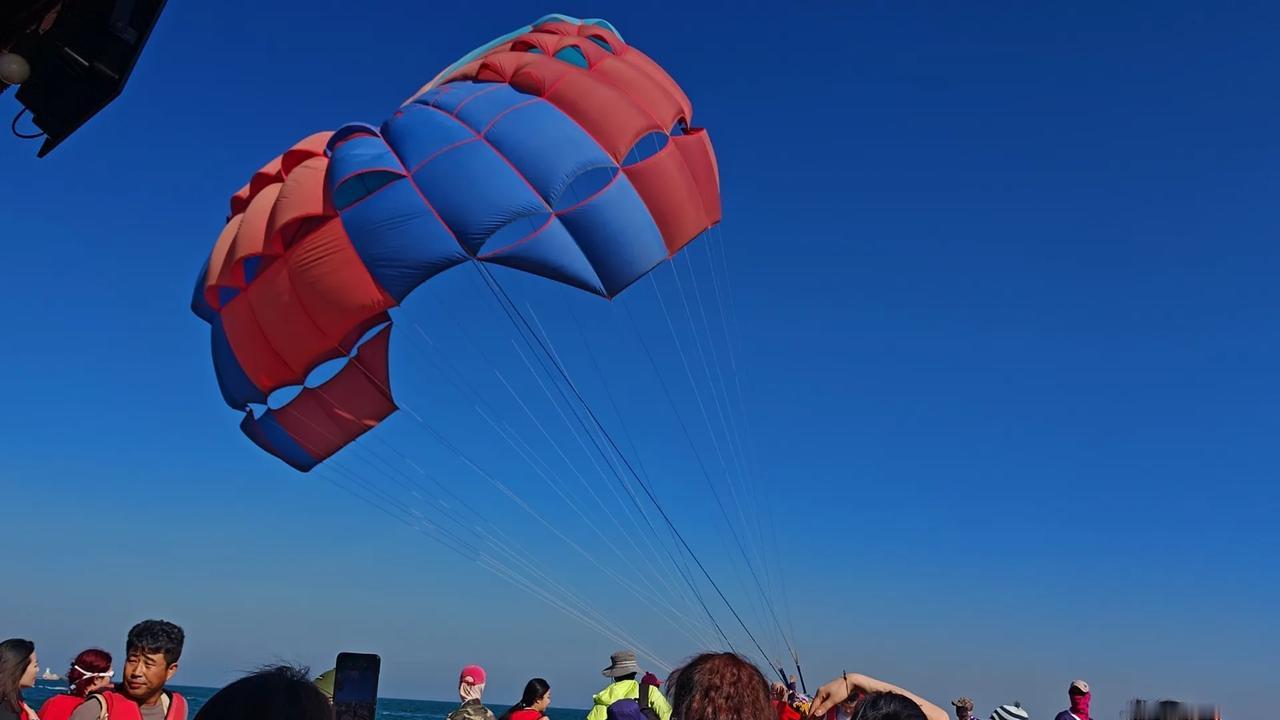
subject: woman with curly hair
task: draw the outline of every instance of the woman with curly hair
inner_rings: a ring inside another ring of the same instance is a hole
[[[751,663],[739,655],[732,653],[706,653],[696,657],[676,672],[672,694],[672,720],[774,720],[775,714],[770,701],[769,685],[759,670]]]

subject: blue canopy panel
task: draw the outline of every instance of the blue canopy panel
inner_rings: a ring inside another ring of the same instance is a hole
[[[425,279],[469,257],[530,272],[611,298],[668,257],[660,229],[632,183],[599,144],[565,113],[540,97],[524,94],[504,83],[452,82],[425,92],[392,116],[376,131],[367,126],[349,126],[335,133],[327,184],[347,231],[370,272],[397,301]]]
[[[314,450],[310,450],[290,435],[286,429],[282,427],[274,413],[266,413],[256,419],[250,410],[242,420],[240,426],[242,432],[261,448],[281,459],[298,471],[308,472],[322,460]]]
[[[207,258],[196,277],[192,296],[191,309],[200,318],[212,324],[218,312],[208,303],[204,292],[206,279],[209,269],[210,262]]]
[[[215,314],[211,322],[211,346],[214,369],[219,388],[227,404],[235,408],[245,408],[251,403],[265,404],[267,398],[265,393],[251,380],[236,356],[225,331],[222,314]]]
[[[326,185],[352,245],[372,277],[398,304],[414,289],[433,276],[468,259],[448,226],[444,224],[408,177],[404,164],[391,150],[375,129],[361,125],[351,125],[336,133],[330,145],[330,162],[326,175]]]

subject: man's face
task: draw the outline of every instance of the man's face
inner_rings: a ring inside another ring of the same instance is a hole
[[[957,707],[955,711],[957,720],[968,720],[971,716],[972,711],[968,708],[964,707]]]
[[[159,696],[165,684],[177,670],[177,663],[169,664],[162,653],[144,653],[140,651],[131,651],[127,656],[124,672],[126,694],[135,700],[149,701]]]

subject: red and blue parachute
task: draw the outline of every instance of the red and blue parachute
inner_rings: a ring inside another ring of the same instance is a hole
[[[692,109],[686,95],[662,68],[625,42],[609,23],[555,15],[493,41],[448,68],[378,127],[358,123],[308,137],[259,170],[231,200],[230,217],[197,281],[191,308],[212,327],[212,356],[219,387],[228,405],[246,412],[240,427],[255,443],[299,470],[308,471],[396,411],[388,375],[389,310],[432,276],[467,261],[504,265],[612,298],[721,220],[718,170],[707,132],[691,126]],[[351,359],[327,382],[303,389],[285,405],[254,413],[276,389],[302,385],[319,364],[344,356]]]

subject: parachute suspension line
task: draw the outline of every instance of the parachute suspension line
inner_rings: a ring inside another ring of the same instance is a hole
[[[669,664],[614,626],[567,590],[549,580],[586,611],[594,614],[596,618],[589,617],[510,568],[474,548],[466,549],[466,543],[445,533],[452,540],[447,540],[428,531],[432,528],[443,530],[428,523],[411,521],[332,478],[329,474],[338,474],[371,490],[376,490],[351,471],[332,460],[320,466],[318,474],[336,487],[358,498],[397,521],[441,544],[466,560],[470,560],[534,595],[608,637],[633,647],[656,662],[668,668]]]
[[[718,434],[712,423],[698,383],[694,379],[689,361],[677,334],[660,292],[657,287],[655,276],[650,274],[649,279],[661,306],[674,343],[681,358],[683,366],[708,433],[720,463],[721,468],[727,478],[731,477],[728,465],[725,460],[725,456],[718,439]],[[730,519],[727,512],[721,506],[721,515],[747,565],[751,568],[751,561],[744,549],[742,542],[735,529],[735,525]],[[723,504],[706,468],[700,467],[708,487],[712,492],[718,504]],[[701,464],[700,456],[692,440],[687,427],[684,428],[691,449]],[[673,259],[671,265],[677,281],[680,282]],[[674,413],[679,414],[673,399],[671,405]],[[741,517],[740,504],[739,513],[743,525],[746,525],[745,517]],[[661,373],[654,364],[655,373],[661,378]],[[709,371],[707,371],[708,384],[712,383]],[[697,330],[693,329],[694,336],[697,341]],[[717,409],[719,409],[719,401],[716,397]],[[722,410],[720,416],[723,425],[723,415]],[[690,323],[692,328],[692,320],[690,315]],[[703,363],[705,368],[705,355]]]
[[[707,339],[719,386],[713,381],[703,349],[698,329],[692,314],[676,260],[672,260],[672,270],[705,373],[718,409],[729,447],[732,452],[736,439],[738,467],[743,490],[739,493],[731,475],[726,474],[731,493],[748,538],[747,544],[753,548],[757,565],[766,579],[762,586],[759,577],[753,570],[757,586],[777,634],[794,659],[796,655],[792,642],[787,637],[779,618],[772,590],[773,586],[764,553],[763,525],[758,497],[748,469],[745,446],[738,426],[734,419],[734,414],[727,385],[725,381],[699,285],[696,281],[692,259],[686,255],[691,285]],[[746,504],[751,506],[757,522],[750,524],[746,521],[743,501],[739,497],[744,495]],[[727,415],[729,423],[725,424],[726,414],[720,408],[720,393],[724,398],[724,407],[729,409]],[[753,527],[756,531],[754,539],[749,529]]]
[[[576,510],[583,520],[621,559],[625,563],[634,563],[635,559],[621,552],[590,520],[557,486],[534,465],[534,469],[548,481],[566,503]],[[648,578],[641,575],[641,580],[647,585],[650,592],[654,598],[660,601],[663,607],[676,617],[692,625],[693,621],[668,603],[660,599],[664,597],[653,585]],[[660,612],[666,620],[693,640],[700,641],[697,637],[690,633],[687,629],[667,615],[651,603],[645,602],[652,608]],[[519,448],[506,435],[505,431],[492,419],[482,413],[487,422],[515,448],[520,452]],[[632,590],[644,597],[643,589],[632,586]]]
[[[576,466],[566,458],[565,459],[566,463],[568,463],[572,469],[604,512],[610,515],[618,529],[623,535],[628,536],[628,540],[634,541],[618,522],[609,507],[599,499],[593,488],[587,482],[581,472],[578,471]],[[475,344],[471,340],[469,335],[461,324],[455,319],[455,323],[459,328],[472,346],[483,359],[483,354]],[[595,463],[595,459],[585,447],[582,443],[581,438],[577,436],[575,431],[575,438],[581,447],[582,446],[585,452],[587,452],[588,458],[599,472],[599,466]],[[546,434],[545,429],[542,434],[547,435],[549,442],[550,440],[559,452],[559,446],[555,444],[554,440],[551,440],[550,436]],[[507,384],[508,390],[515,396],[515,391]],[[486,358],[484,358],[487,364],[493,365],[493,363]],[[420,332],[426,337],[425,332],[421,331],[421,327],[419,326]],[[523,403],[517,396],[517,401]],[[477,398],[479,398],[477,394],[473,393]],[[551,403],[555,404],[554,398]],[[572,412],[572,405],[569,406]],[[561,451],[561,456],[564,457],[564,455]],[[559,410],[559,406],[557,404],[557,410]],[[526,413],[528,413],[528,409],[526,408]],[[574,429],[570,426],[571,431]],[[561,413],[562,419],[563,417],[563,413]],[[430,342],[429,336],[427,339]],[[565,403],[568,403],[567,398]],[[604,477],[603,472],[601,477]],[[615,495],[616,498],[616,491],[614,491]],[[526,360],[526,367],[528,364]],[[503,382],[506,384],[504,379]]]
[[[529,569],[561,594],[564,598],[557,598],[548,590],[536,584],[532,580],[473,547],[450,532],[425,520],[422,515],[411,508],[400,506],[390,497],[339,464],[331,459],[320,468],[340,473],[374,493],[383,497],[383,502],[407,515],[418,518],[417,522],[408,520],[388,510],[383,506],[338,483],[334,484],[367,502],[384,513],[444,545],[466,559],[470,560],[539,596],[547,603],[575,617],[588,626],[613,639],[628,643],[656,661],[663,662],[660,658],[633,639],[619,640],[627,634],[573,593],[550,577],[528,556],[520,559],[527,564]],[[487,534],[481,527],[475,530],[484,535],[494,548],[511,556],[519,555],[508,539],[506,544]],[[501,531],[490,522],[496,533]]]
[[[427,354],[432,362],[459,392],[465,395],[469,395],[477,404],[476,411],[523,457],[540,476],[550,484],[557,493],[584,521],[591,528],[619,555],[624,564],[634,563],[635,558],[623,555],[607,538],[586,516],[580,508],[538,467],[538,462],[548,473],[556,474],[550,467],[514,429],[507,425],[507,433],[498,426],[496,420],[486,415],[483,408],[487,408],[495,417],[499,414],[490,404],[486,402],[472,386],[464,380],[460,381],[454,377],[463,378],[462,374],[447,356],[441,355],[441,358],[448,367],[448,371],[436,358],[434,353]],[[609,507],[599,499],[594,490],[574,464],[565,454],[558,444],[541,423],[520,398],[514,389],[500,374],[495,372],[500,380],[537,426],[556,451],[580,480],[603,510],[611,519],[623,535],[627,537],[630,542],[635,542],[621,525]],[[493,365],[471,338],[465,327],[454,318],[454,322],[473,350],[489,365]],[[422,327],[420,323],[413,322],[422,340],[426,343],[434,347],[435,343]],[[703,632],[698,627],[697,623],[691,620],[668,605],[669,610],[688,622],[698,632]],[[666,619],[687,634],[688,630],[681,627],[669,618]],[[655,576],[665,583],[665,579],[654,569]],[[526,453],[536,459],[537,463],[526,456]],[[563,413],[557,404],[557,409],[563,419]],[[645,560],[653,567],[652,562],[646,556]],[[575,437],[582,446],[582,441],[577,436],[575,431]],[[704,643],[706,638],[701,638],[697,642]],[[588,452],[588,456],[594,464],[594,459]],[[642,579],[648,584],[648,578]],[[513,441],[513,436],[520,445]],[[527,367],[528,361],[524,360]],[[573,431],[571,424],[569,429]]]
[[[715,369],[720,393],[724,399],[724,405],[732,433],[731,445],[736,440],[743,500],[747,508],[746,512],[757,520],[750,525],[756,529],[756,537],[748,536],[755,548],[757,563],[761,566],[771,603],[773,599],[773,583],[768,564],[765,560],[765,545],[761,505],[758,490],[739,424],[735,419],[735,411],[724,376],[722,363],[706,308],[696,275],[691,253],[682,253],[687,264],[692,287],[712,358],[712,365]],[[732,369],[736,375],[736,361],[731,361]],[[675,273],[677,284],[680,284],[679,274]],[[681,286],[681,295],[684,300],[684,290]],[[743,506],[739,504],[739,511],[743,513]],[[712,389],[713,395],[717,388],[713,385]],[[713,274],[712,281],[714,286],[715,279]]]
[[[648,475],[643,464],[641,455],[627,424],[625,417],[619,409],[607,377],[602,370],[590,343],[586,341],[586,334],[579,317],[567,302],[566,309],[573,321],[596,376],[603,387],[611,407],[635,458],[640,473],[648,480]],[[692,591],[693,598],[686,591],[684,596],[692,609],[694,600],[705,609],[706,604],[699,589],[691,579],[687,562],[677,546],[674,551],[660,539],[660,544],[680,577],[685,580],[688,589]],[[654,536],[659,535],[646,514],[640,514]],[[550,345],[550,338],[539,322],[539,326]],[[669,538],[674,548],[675,538]],[[712,647],[715,643],[710,643],[707,647]],[[534,320],[538,321],[535,313]]]
[[[547,367],[547,360],[543,358],[551,359],[554,363],[554,355],[543,345],[543,355],[538,355],[534,346],[529,337],[525,335],[525,329],[533,336],[533,340],[542,345],[542,340],[534,334],[531,327],[515,306],[509,297],[497,282],[496,278],[491,277],[485,268],[477,262],[476,265],[486,285],[494,296],[499,306],[504,312],[513,326],[529,348],[539,360],[539,364],[553,381],[555,377]],[[736,650],[726,634],[720,626],[714,615],[704,602],[700,602],[701,606],[718,634],[729,649],[736,652]],[[574,416],[583,427],[583,429],[591,440],[593,445],[602,456],[608,455],[602,446],[597,442],[595,435],[590,432],[585,420],[574,411]],[[591,412],[589,406],[586,406],[585,401],[570,378],[569,378],[565,369],[557,364],[556,367],[565,383],[569,385],[571,390],[577,395],[587,412]],[[669,528],[678,536],[675,532],[674,527],[669,519],[665,517],[665,513],[655,498],[646,486],[645,491],[658,508],[666,520]],[[637,512],[649,522],[639,502],[638,497],[631,493],[632,501]],[[573,409],[572,405],[559,382],[552,382],[558,392],[567,404]],[[625,484],[625,480],[623,476],[619,475],[615,475],[615,480],[621,484]],[[697,592],[696,587],[690,578],[685,576],[686,581],[692,586],[696,595]],[[637,481],[641,482],[644,488],[643,481],[632,468],[632,474],[636,477]],[[603,426],[593,416],[600,431],[604,432]],[[620,452],[615,443],[613,446],[615,452]],[[516,319],[517,315],[521,322],[518,323]],[[686,543],[685,548],[691,552]],[[723,592],[720,597],[724,598]],[[501,296],[499,293],[500,289],[502,292]],[[622,461],[626,462],[624,456]],[[731,604],[730,608],[732,612]]]
[[[724,408],[728,406],[728,397],[725,391],[725,403],[721,403],[719,390],[723,388],[724,382],[711,340],[709,326],[703,313],[704,324],[707,328],[707,338],[715,361],[716,375],[721,380],[718,387],[710,369],[700,332],[694,319],[683,283],[680,276],[677,258],[672,258],[670,266],[695,346],[720,423],[723,429],[730,459],[742,482],[743,488],[741,493],[729,466],[722,466],[731,497],[746,538],[744,546],[751,549],[757,566],[764,565],[758,545],[754,542],[750,530],[754,525],[748,522],[741,495],[746,493],[746,480],[745,463],[740,459],[741,451],[734,445],[735,437],[739,438],[730,408],[728,422]],[[752,566],[752,559],[744,556],[744,560],[756,578],[756,587],[765,612],[776,617],[769,594],[758,578],[757,572]],[[668,315],[668,325],[684,361],[685,357],[674,328]],[[700,293],[690,265],[690,282],[700,301]],[[693,373],[686,367],[695,394],[701,397],[699,388],[692,378]],[[710,419],[704,415],[709,433],[715,438],[717,432],[712,426]],[[725,516],[726,522],[732,531],[735,525]],[[667,310],[663,302],[664,315]],[[656,292],[656,280],[653,284]]]
[[[657,364],[652,352],[639,329],[638,325],[628,305],[623,304],[632,328],[639,343],[655,374],[690,448],[692,449],[704,478],[723,517],[728,521],[727,511],[719,494],[716,490],[708,472],[698,453],[687,424],[677,407],[670,389]],[[750,564],[743,546],[735,533],[732,534],[740,553],[750,568]],[[770,664],[767,654],[759,647],[766,665]],[[781,679],[786,682],[785,673]]]
[[[756,638],[722,590],[675,525],[652,490],[621,452],[616,443],[582,396],[571,383],[571,389],[604,438],[608,441],[666,523],[712,587],[766,662],[767,655]],[[501,305],[505,301],[514,317],[508,315],[514,325],[517,317],[525,327],[532,334],[529,324],[511,300],[502,286],[482,264],[475,262],[476,266],[490,284],[490,288]],[[565,371],[557,365],[557,369],[568,383]],[[549,357],[551,356],[544,345],[541,350]],[[542,345],[540,340],[535,334],[533,339]]]
[[[715,225],[707,235],[706,254],[718,310],[732,372],[734,389],[742,423],[748,437],[754,436],[738,369],[736,344],[740,342],[742,337],[735,310],[726,249],[722,228]],[[763,541],[766,557],[772,555],[777,565],[777,577],[781,577],[783,564],[780,537],[773,513],[764,512],[765,522],[761,532],[768,531],[768,540]],[[795,634],[786,583],[780,582],[769,584],[781,598],[788,633],[783,633],[783,640],[791,652],[794,661],[797,657],[794,644]],[[755,455],[755,444],[746,443],[750,464],[758,465]],[[763,487],[756,485],[754,492],[758,500],[763,500]],[[766,575],[771,574],[766,563]]]
[[[567,489],[560,484],[555,477],[555,473],[510,426],[505,429],[489,414],[498,415],[496,411],[474,392],[477,403],[475,410],[560,497],[624,564],[635,560],[622,552],[567,493]],[[502,375],[495,370],[499,379],[542,432],[560,456],[594,496],[594,492],[559,446]],[[462,387],[450,377],[441,364],[429,356],[434,365],[462,393]],[[641,575],[640,579],[647,584],[654,595],[662,596],[645,575]],[[414,324],[426,342],[434,344],[419,323]],[[678,612],[671,608],[680,617]],[[618,525],[620,531],[624,530]]]
[[[566,311],[572,319],[582,341],[582,346],[590,361],[594,372],[604,389],[614,415],[622,429],[624,438],[629,446],[640,474],[648,480],[648,473],[644,465],[642,456],[625,420],[625,416],[621,413],[607,378],[600,367],[594,351],[586,340],[586,334],[580,319],[569,303],[565,302]],[[542,333],[550,345],[549,336],[530,307],[530,312]]]
[[[692,315],[678,267],[678,262],[676,258],[672,258],[670,265],[691,332],[699,358],[701,362],[721,424],[724,431],[730,459],[736,467],[740,476],[744,473],[742,463],[738,457],[730,430],[730,424],[732,417],[727,421],[717,388],[707,360],[707,355],[704,351],[701,336]],[[730,481],[730,485],[740,517],[745,526],[746,521],[741,504],[737,499],[729,469],[725,467],[725,477]],[[697,285],[691,276],[691,284],[697,293]],[[719,368],[717,363],[717,375],[719,375]],[[721,375],[721,386],[724,380]]]
[[[734,551],[730,546],[735,547],[744,564],[750,569],[750,559],[730,517],[721,493],[717,488],[704,457],[683,414],[677,404],[666,378],[658,366],[652,352],[640,331],[628,303],[617,303],[625,307],[637,340],[649,359],[651,368],[662,389],[663,394],[690,451],[696,461],[698,472],[714,500],[725,528],[717,533],[727,555],[732,555]],[[735,563],[733,567],[741,591],[748,597],[757,622],[761,627],[770,628],[759,604],[759,598],[741,572],[741,564]],[[699,390],[693,379],[686,360],[684,367],[691,384],[690,389],[698,402],[708,434],[714,439],[715,432],[706,413]],[[683,352],[678,338],[672,331],[672,341],[684,360]],[[728,472],[722,461],[720,468]]]
[[[465,464],[492,484],[518,506],[537,520],[554,534],[611,578],[639,595],[642,601],[661,614],[661,610],[653,606],[639,589],[626,578],[606,566],[571,539],[566,536],[534,509],[516,493],[478,465],[465,453],[411,408],[402,404],[399,408],[413,418],[441,444]],[[352,363],[368,378],[384,392],[389,394],[389,390],[384,383],[353,359]]]
[[[561,359],[549,335],[546,331],[533,308],[529,305],[528,310],[536,325],[542,339],[550,350],[554,361],[564,370],[569,383],[574,384],[575,390],[577,385],[573,383],[572,377],[568,372],[568,366]],[[594,352],[590,349],[590,345],[584,341],[584,347],[590,356],[597,371],[601,376],[602,383],[619,422],[622,426],[625,434],[629,437],[625,420],[618,410],[608,386],[607,380],[603,379],[603,374],[599,372],[599,368],[594,359]],[[613,463],[613,454],[608,456],[610,463],[610,469],[620,481],[634,505],[639,506],[638,496],[625,474]],[[645,522],[650,532],[667,553],[670,558],[671,553],[661,541],[661,537],[646,514],[640,511],[640,516]],[[642,537],[644,537],[650,549],[657,553],[657,548],[635,520],[634,514],[629,514],[629,517],[636,526]],[[632,442],[632,451],[637,463],[641,475],[647,479],[647,475],[638,457],[638,450],[636,450],[634,442]],[[614,493],[615,499],[622,504],[622,499],[611,484],[610,488]],[[527,360],[526,365],[532,369]],[[575,314],[574,319],[576,325],[577,319]],[[579,333],[581,329],[579,325]],[[524,357],[521,351],[522,358]]]
[[[535,351],[535,357],[538,357],[539,363],[544,373],[547,373],[548,377],[552,382],[553,386],[556,387],[558,395],[561,396],[563,402],[569,407],[574,419],[578,421],[581,426],[582,430],[590,440],[596,451],[601,456],[606,458],[609,468],[614,474],[614,479],[616,479],[618,483],[623,484],[626,488],[636,509],[644,520],[646,525],[649,525],[650,532],[658,533],[653,529],[653,525],[649,520],[643,509],[640,505],[639,497],[637,497],[630,487],[626,486],[626,480],[625,475],[620,474],[620,470],[614,467],[611,461],[608,461],[608,453],[591,432],[589,426],[583,418],[576,412],[571,399],[566,394],[560,384],[556,381],[556,377],[548,367],[547,364],[547,360],[543,360],[543,356],[536,354],[536,351],[534,347],[527,337],[521,336],[525,341],[526,344],[530,349]],[[704,602],[700,604],[704,611],[708,613],[708,618],[716,628],[717,632],[728,645],[728,640],[727,635],[724,635],[723,631],[719,626],[716,619],[714,619],[714,615],[711,614]],[[571,430],[579,440],[581,446],[581,438],[577,437],[576,430],[573,431],[572,424],[568,423],[568,419],[563,414],[563,410],[559,409],[559,406],[552,397],[552,404],[556,406],[558,412]],[[499,305],[507,315],[508,320],[515,324],[517,331],[520,331],[520,325],[516,324],[516,321],[511,314],[506,305],[503,305],[499,298]],[[520,352],[522,358],[525,362],[526,368],[529,368],[531,373],[534,373],[534,377],[539,380],[539,384],[543,384],[537,374],[532,369],[532,367],[527,359],[517,346],[517,352]],[[692,584],[690,579],[687,575],[682,575],[686,583]],[[586,450],[585,444],[581,447],[590,455],[590,451]],[[543,391],[549,393],[543,385]],[[490,292],[493,292],[493,288],[489,287]],[[596,465],[596,470],[599,470],[599,465]],[[602,477],[608,478],[604,475],[602,470]],[[480,279],[485,279],[483,274]],[[696,587],[694,587],[694,591],[696,594]],[[617,497],[616,492],[613,497]],[[623,507],[626,507],[625,503],[623,503]],[[485,284],[489,284],[487,280]],[[621,502],[621,498],[617,499]],[[594,463],[594,456],[593,458],[593,465]]]
[[[566,493],[566,489],[560,486],[548,474],[557,474],[550,467],[515,430],[508,425],[505,432],[495,418],[485,413],[484,408],[488,408],[495,417],[500,414],[481,398],[473,389],[471,394],[479,405],[476,409],[483,419],[501,435],[507,442],[552,488],[579,516],[618,556],[624,565],[636,563],[635,558],[622,553],[592,521],[587,515]],[[541,422],[502,374],[494,371],[498,378],[556,451],[582,483],[587,490],[613,522],[620,532],[631,544],[636,544],[634,540],[620,523],[608,505],[602,501],[582,474]],[[677,617],[683,620],[698,631],[696,622],[692,620],[669,604],[664,603],[665,607]],[[660,599],[666,596],[654,588],[648,577],[642,574],[640,579],[650,588],[651,594]],[[667,580],[654,567],[651,559],[645,556],[644,560],[658,580],[665,584]],[[420,334],[427,343],[435,345],[420,324],[415,323]],[[688,630],[664,614],[664,618],[688,635]],[[433,364],[448,376],[443,367],[432,357]],[[470,343],[478,354],[484,355],[474,343]],[[594,465],[594,460],[583,444],[583,448]],[[458,383],[449,378],[458,390],[463,391]],[[564,419],[563,412],[557,404],[556,409]],[[692,638],[699,642],[705,642],[705,638]],[[459,325],[459,329],[467,336],[465,328]],[[535,380],[542,381],[535,373]],[[577,438],[580,445],[582,444],[581,438]],[[527,358],[524,363],[529,367]],[[574,432],[572,425],[568,427]],[[485,358],[487,364],[492,364]],[[547,392],[544,385],[543,391]],[[597,465],[597,471],[601,471]],[[555,404],[554,398],[551,403]],[[565,419],[567,425],[569,420]]]
[[[621,475],[611,462],[608,462],[608,456],[606,451],[599,443],[584,420],[575,412],[572,402],[564,392],[560,384],[555,382],[555,377],[547,366],[545,361],[539,356],[535,355],[539,360],[539,364],[547,375],[563,401],[574,415],[574,419],[581,425],[583,431],[588,437],[598,453],[605,457],[610,470],[614,473],[614,477],[617,482],[625,485],[625,477]],[[556,408],[562,419],[578,441],[580,445],[592,460],[593,464],[601,474],[601,477],[607,479],[607,476],[594,461],[594,457],[590,455],[590,452],[583,443],[577,432],[569,422],[568,418],[564,414],[560,406],[551,395],[549,391],[536,372],[527,358],[517,344],[516,349],[522,360],[541,387]],[[646,518],[646,523],[648,523],[647,517],[645,515],[634,492],[630,492],[630,488],[627,487],[633,503],[636,510],[641,516]],[[622,503],[622,500],[614,490],[617,499]],[[714,618],[709,615],[714,625]],[[529,346],[531,350],[533,349],[531,343]],[[527,338],[525,343],[529,344]],[[723,632],[718,630],[722,636]],[[511,318],[510,313],[507,318]],[[517,330],[520,328],[517,325]],[[651,523],[650,527],[652,531]]]
[[[527,358],[517,345],[516,350],[526,365],[546,394],[548,398],[555,406],[562,419],[570,430],[577,438],[577,433],[564,415],[562,410],[551,395],[549,390],[543,384],[541,378],[539,378]],[[505,379],[500,377],[502,381],[515,397],[517,401],[533,421],[541,427],[541,424],[536,417],[516,394],[513,388],[507,383]],[[651,568],[655,576],[659,578],[659,580],[664,580],[658,572],[652,563],[652,560],[642,553],[641,554],[650,568]],[[619,553],[624,563],[633,564],[636,562],[635,558],[626,556]],[[608,477],[600,467],[596,465],[597,470],[603,479],[608,479]],[[651,548],[656,552],[656,548],[654,548],[652,542],[649,541],[648,536],[644,536],[642,532],[642,535]],[[615,525],[617,525],[620,531],[625,532],[620,523],[614,518]],[[668,605],[669,608],[679,616],[687,620],[684,615],[676,611]],[[589,452],[584,443],[582,443],[580,438],[578,438],[580,444],[582,445],[584,452]],[[650,584],[650,589],[656,593],[659,591]],[[629,541],[635,544],[635,541],[628,536]],[[668,590],[674,594],[674,590],[668,586]],[[551,436],[547,435],[549,441]],[[609,516],[613,517],[611,511]],[[584,485],[587,482],[583,479]],[[622,498],[618,498],[620,503]],[[599,503],[598,496],[597,499]]]
[[[729,528],[733,538],[753,580],[757,591],[760,595],[768,612],[772,618],[777,629],[781,634],[781,626],[778,621],[777,614],[772,605],[756,570],[747,552],[744,544],[734,525],[730,519],[718,492],[705,468],[702,469],[707,483],[720,508],[722,516]],[[709,431],[714,432],[704,406],[687,356],[677,334],[664,300],[655,280],[651,277],[651,284],[657,297],[661,309],[684,367],[686,376],[694,390],[695,398],[698,398],[700,407],[704,409],[703,417],[707,424]],[[654,369],[661,381],[666,385],[654,361]],[[681,425],[688,435],[688,430],[682,421]],[[741,518],[741,504],[737,507]],[[744,517],[743,524],[747,525]],[[673,411],[675,406],[672,401]],[[726,467],[726,478],[728,476]],[[667,397],[671,397],[669,392]],[[732,482],[730,488],[732,492]],[[652,353],[650,357],[652,362]],[[710,376],[708,372],[708,380]]]

